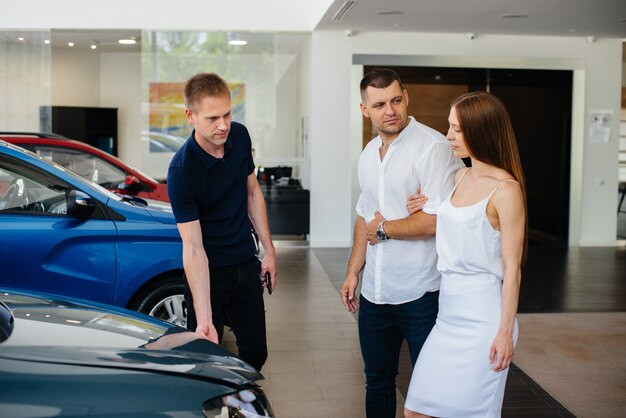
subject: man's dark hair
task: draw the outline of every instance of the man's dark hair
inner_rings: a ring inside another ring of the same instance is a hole
[[[193,111],[196,104],[198,104],[204,97],[217,97],[226,96],[230,97],[230,92],[226,81],[218,75],[214,73],[200,73],[191,77],[185,84],[184,93],[185,107]]]
[[[404,90],[402,83],[399,76],[395,71],[388,69],[377,69],[372,71],[365,75],[360,84],[360,91],[362,100],[365,101],[366,88],[371,87],[382,89],[389,87],[394,81],[397,81],[399,85],[401,90]]]

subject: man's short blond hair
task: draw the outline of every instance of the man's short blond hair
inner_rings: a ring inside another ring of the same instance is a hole
[[[230,91],[226,82],[222,77],[214,73],[199,73],[188,79],[185,85],[184,92],[185,107],[193,112],[196,105],[205,97],[219,97],[226,96],[230,97]]]

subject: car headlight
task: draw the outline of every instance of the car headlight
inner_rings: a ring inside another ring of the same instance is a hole
[[[251,388],[237,392],[207,401],[203,407],[203,413],[205,417],[210,418],[270,418],[274,416],[270,404],[261,389]]]

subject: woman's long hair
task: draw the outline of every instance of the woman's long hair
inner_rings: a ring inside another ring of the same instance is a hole
[[[522,262],[526,259],[527,248],[528,222],[525,181],[515,136],[507,110],[499,99],[490,93],[483,91],[475,91],[463,95],[454,100],[451,106],[455,109],[467,148],[472,158],[505,170],[512,175],[520,185],[523,196],[525,216],[525,232]]]

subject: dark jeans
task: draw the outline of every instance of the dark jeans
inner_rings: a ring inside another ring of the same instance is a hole
[[[399,356],[403,339],[407,340],[413,366],[427,337],[435,323],[438,309],[438,301],[439,291],[426,293],[421,299],[398,305],[382,304],[374,304],[361,296],[358,320],[361,351],[365,366],[366,384],[366,412],[368,418],[394,418],[396,413],[396,376],[398,372]]]
[[[259,278],[260,270],[260,262],[256,258],[249,263],[232,266],[210,266],[210,281],[212,316],[213,323],[217,330],[220,343],[222,339],[224,323],[226,317],[235,336],[240,358],[260,371],[267,358],[266,326],[262,284]],[[191,292],[187,283],[185,290],[185,297],[188,319],[187,328],[194,332],[197,325]]]

